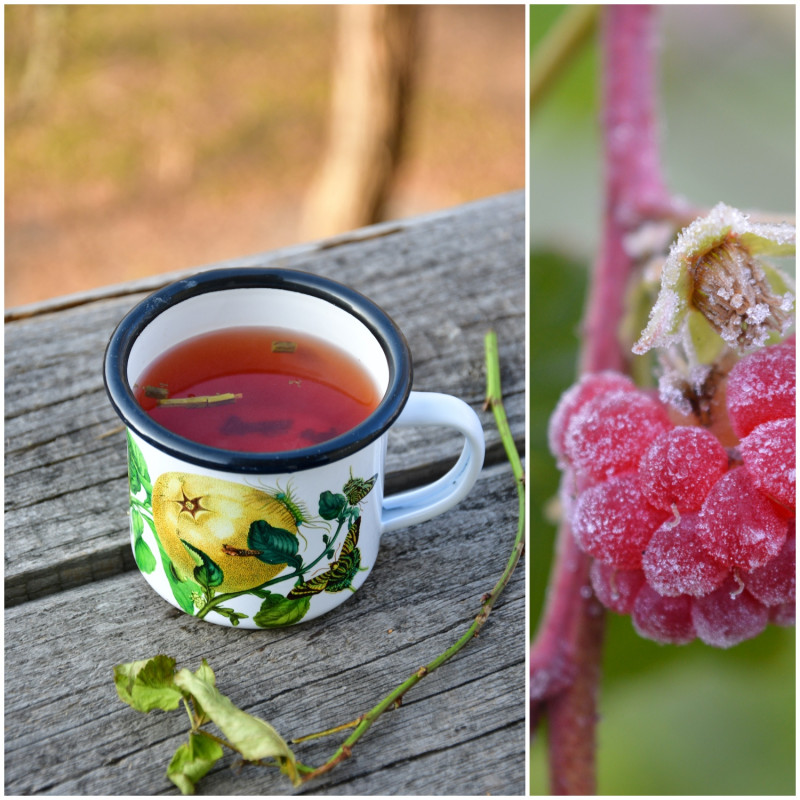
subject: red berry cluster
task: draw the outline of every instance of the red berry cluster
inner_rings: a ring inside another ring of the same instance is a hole
[[[792,625],[795,619],[795,351],[793,342],[764,348],[740,360],[728,375],[725,401],[729,426],[737,440],[727,449],[707,427],[675,424],[657,395],[637,388],[628,377],[612,372],[589,374],[564,394],[549,423],[550,446],[565,474],[563,497],[566,513],[579,548],[594,558],[590,575],[595,594],[607,608],[631,616],[638,634],[659,642],[681,644],[698,638],[710,645],[726,648],[760,633],[768,623]]]

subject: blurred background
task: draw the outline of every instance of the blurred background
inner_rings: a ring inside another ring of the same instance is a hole
[[[723,652],[696,642],[686,647],[660,646],[635,635],[629,618],[609,613],[599,708],[598,789],[604,795],[795,795],[795,630],[770,627],[759,637]],[[795,7],[784,5],[673,5],[660,7],[661,138],[665,176],[673,192],[708,207],[720,200],[740,208],[795,215]],[[546,442],[547,421],[560,395],[576,378],[579,321],[582,315],[587,279],[601,228],[602,185],[599,130],[598,51],[592,34],[547,93],[532,106],[530,136],[531,194],[530,441],[531,545],[529,550],[532,636],[541,615],[556,531],[549,512],[559,479]],[[530,22],[532,59],[565,11],[565,6],[532,5]],[[540,730],[531,753],[531,789],[534,794],[549,794],[544,734]]]
[[[384,219],[407,217],[525,187],[525,8],[520,5],[375,6],[295,5],[155,5],[5,6],[5,307],[11,307],[99,286],[269,250],[330,235]]]

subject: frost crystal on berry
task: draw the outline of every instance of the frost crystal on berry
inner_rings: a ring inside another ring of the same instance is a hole
[[[774,345],[748,355],[735,365],[728,376],[726,401],[729,418],[734,431],[740,439],[746,437],[756,426],[769,421],[795,417],[796,401],[796,374],[794,349],[785,345]]]
[[[578,543],[583,550],[604,562],[620,569],[638,569],[641,565],[642,552],[656,530],[669,515],[649,505],[641,492],[638,476],[633,473],[612,478],[607,481],[584,491],[579,498],[573,515],[573,532]]]
[[[703,542],[710,557],[732,569],[752,570],[765,564],[779,553],[786,538],[786,521],[779,515],[777,507],[756,488],[745,468],[740,467],[730,471],[716,484],[707,497],[699,514],[699,525]]]
[[[673,597],[683,595],[702,596],[718,588],[728,575],[728,570],[708,557],[704,549],[697,514],[683,514],[676,524],[665,523],[653,535],[642,558],[642,567],[648,583],[661,595]]]

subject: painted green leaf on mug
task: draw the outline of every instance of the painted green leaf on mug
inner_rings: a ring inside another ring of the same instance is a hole
[[[137,565],[142,572],[149,574],[155,570],[157,562],[149,546],[140,535],[135,539],[134,550],[134,557]]]
[[[214,611],[220,615],[228,619],[234,627],[238,626],[240,619],[247,619],[247,614],[236,611],[230,608],[219,606],[215,606]]]
[[[204,552],[182,539],[181,542],[188,550],[197,565],[193,571],[193,575],[198,584],[206,588],[212,588],[220,585],[224,580],[224,575],[222,569]]]
[[[129,483],[131,493],[136,495],[143,487],[147,493],[148,501],[152,494],[152,487],[146,462],[140,449],[131,436],[127,431],[128,457]]]
[[[290,564],[297,569],[302,569],[302,558],[297,555],[298,545],[297,537],[285,529],[274,527],[264,520],[256,520],[250,526],[247,541],[248,548],[258,552],[257,558],[265,563],[274,565],[285,564]]]
[[[164,550],[162,545],[156,534],[156,540],[158,545],[164,572],[166,576],[174,597],[179,606],[187,613],[194,615],[195,609],[193,595],[202,592],[202,587],[193,581],[188,580],[184,581],[180,579],[171,560]]]
[[[334,494],[327,490],[320,495],[319,502],[319,515],[326,520],[333,520],[340,516],[348,504],[347,497],[343,494]]]
[[[267,592],[267,595],[262,603],[260,611],[253,616],[253,620],[259,627],[266,628],[280,627],[293,624],[301,620],[309,610],[310,602],[310,597],[290,598]]]

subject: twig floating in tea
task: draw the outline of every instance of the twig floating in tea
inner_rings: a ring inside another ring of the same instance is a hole
[[[235,402],[237,400],[243,398],[241,393],[223,393],[219,394],[204,396],[197,396],[182,398],[158,398],[158,406],[199,407],[205,407],[211,405],[217,405]]]

